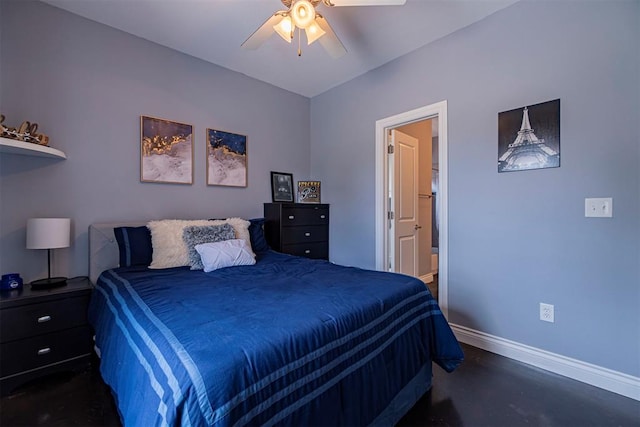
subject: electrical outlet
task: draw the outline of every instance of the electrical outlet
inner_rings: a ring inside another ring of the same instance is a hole
[[[554,323],[554,305],[550,304],[542,303],[540,303],[540,320],[552,323]]]

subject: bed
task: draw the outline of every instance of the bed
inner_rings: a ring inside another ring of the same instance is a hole
[[[113,228],[139,226],[143,223],[90,225],[90,276],[95,284],[88,315],[95,332],[95,348],[100,358],[100,372],[111,388],[124,426],[181,425],[205,426],[284,425],[306,426],[371,425],[394,425],[432,385],[432,361],[450,373],[462,362],[463,353],[435,300],[420,280],[402,275],[341,266],[325,261],[284,255],[266,248],[255,251],[255,264],[217,269],[207,273],[184,266],[158,269],[138,265],[119,267],[119,247],[114,236]],[[252,222],[251,244],[262,238],[260,221]]]

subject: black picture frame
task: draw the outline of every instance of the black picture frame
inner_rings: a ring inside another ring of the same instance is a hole
[[[277,172],[271,171],[271,178],[272,200],[274,202],[294,202],[293,176],[291,173]]]

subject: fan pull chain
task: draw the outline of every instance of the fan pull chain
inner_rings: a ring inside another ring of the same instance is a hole
[[[298,56],[301,57],[301,31],[299,27],[298,30]]]

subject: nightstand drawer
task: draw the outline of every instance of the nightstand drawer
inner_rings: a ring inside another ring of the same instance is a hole
[[[50,301],[1,310],[0,315],[0,342],[6,342],[78,326],[85,325],[87,321],[87,309],[89,298],[89,294],[81,296],[68,298],[62,301]]]
[[[327,226],[321,226],[304,226],[287,228],[286,233],[283,233],[282,239],[283,245],[311,242],[320,242],[327,241],[329,236],[329,231]]]
[[[328,259],[328,242],[324,242],[306,243],[301,244],[283,245],[282,252],[293,255],[300,256],[317,259]]]
[[[6,343],[0,345],[0,378],[26,371],[87,354],[91,353],[91,331],[89,327],[84,326]]]
[[[306,225],[325,225],[329,224],[329,209],[322,207],[313,208],[301,207],[283,207],[282,212],[282,227]]]

